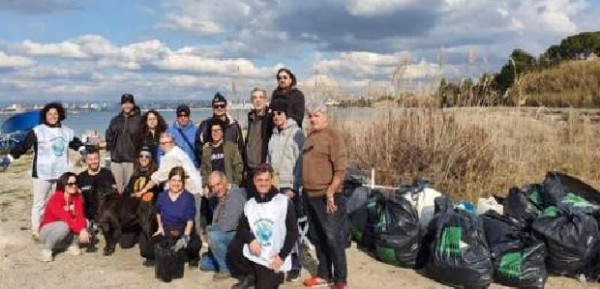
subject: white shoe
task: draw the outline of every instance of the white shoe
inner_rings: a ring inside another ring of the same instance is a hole
[[[78,256],[81,255],[81,251],[78,245],[72,245],[68,247],[68,251],[70,255],[74,256]]]
[[[52,251],[47,249],[42,249],[41,252],[40,257],[40,261],[45,262],[52,262],[53,260]]]

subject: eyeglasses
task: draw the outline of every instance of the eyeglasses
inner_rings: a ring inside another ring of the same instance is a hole
[[[212,106],[214,107],[212,108],[218,109],[222,109],[226,107],[226,104],[216,104]]]
[[[187,114],[181,114],[177,115],[177,117],[189,117],[189,115]]]
[[[69,182],[65,185],[71,187],[77,186],[77,183],[75,182]]]
[[[273,113],[276,115],[280,116],[285,114],[285,112],[283,111],[274,111]]]
[[[139,158],[142,158],[151,159],[151,154],[147,153],[143,153],[139,155]]]

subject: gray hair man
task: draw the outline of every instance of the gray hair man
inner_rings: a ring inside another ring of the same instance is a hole
[[[326,285],[331,282],[335,284],[336,289],[346,288],[347,278],[347,269],[344,237],[341,229],[343,218],[343,209],[339,208],[342,182],[346,169],[346,154],[345,145],[339,134],[330,127],[327,112],[327,106],[321,101],[310,102],[307,109],[311,126],[311,130],[306,139],[303,150],[303,194],[304,202],[309,221],[310,234],[316,238],[315,243],[317,256],[319,263],[316,275],[305,280],[304,285],[308,287]]]

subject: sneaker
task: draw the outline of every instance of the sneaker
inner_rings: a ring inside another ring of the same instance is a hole
[[[217,272],[213,274],[212,280],[215,281],[219,281],[229,279],[231,276],[232,275],[228,272]]]
[[[206,253],[204,253],[200,261],[199,268],[200,271],[207,272],[215,271],[217,269],[216,264],[216,262],[212,256],[212,254]]]
[[[334,289],[347,289],[347,287],[345,283],[337,283],[336,285],[335,283]]]
[[[40,256],[40,261],[45,262],[52,262],[53,260],[52,251],[47,249],[42,249]]]
[[[331,285],[329,281],[325,279],[321,278],[317,276],[313,276],[309,278],[308,278],[303,281],[303,285],[307,287],[315,288],[318,287],[327,287]]]
[[[146,267],[154,267],[155,265],[155,260],[151,259],[145,259],[147,260],[143,261],[142,265]]]
[[[300,270],[291,270],[289,271],[288,271],[286,279],[287,282],[295,282],[300,280]]]
[[[72,245],[68,247],[68,251],[70,255],[74,256],[78,256],[81,255],[81,251],[78,245]]]
[[[255,283],[255,281],[254,276],[245,276],[240,279],[240,281],[232,286],[231,289],[244,289],[254,287]]]

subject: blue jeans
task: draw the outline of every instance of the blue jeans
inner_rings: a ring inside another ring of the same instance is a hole
[[[216,266],[219,272],[226,273],[230,271],[228,262],[226,257],[228,247],[235,235],[235,231],[226,232],[219,230],[213,230],[209,228],[207,236],[209,247],[216,262]]]

